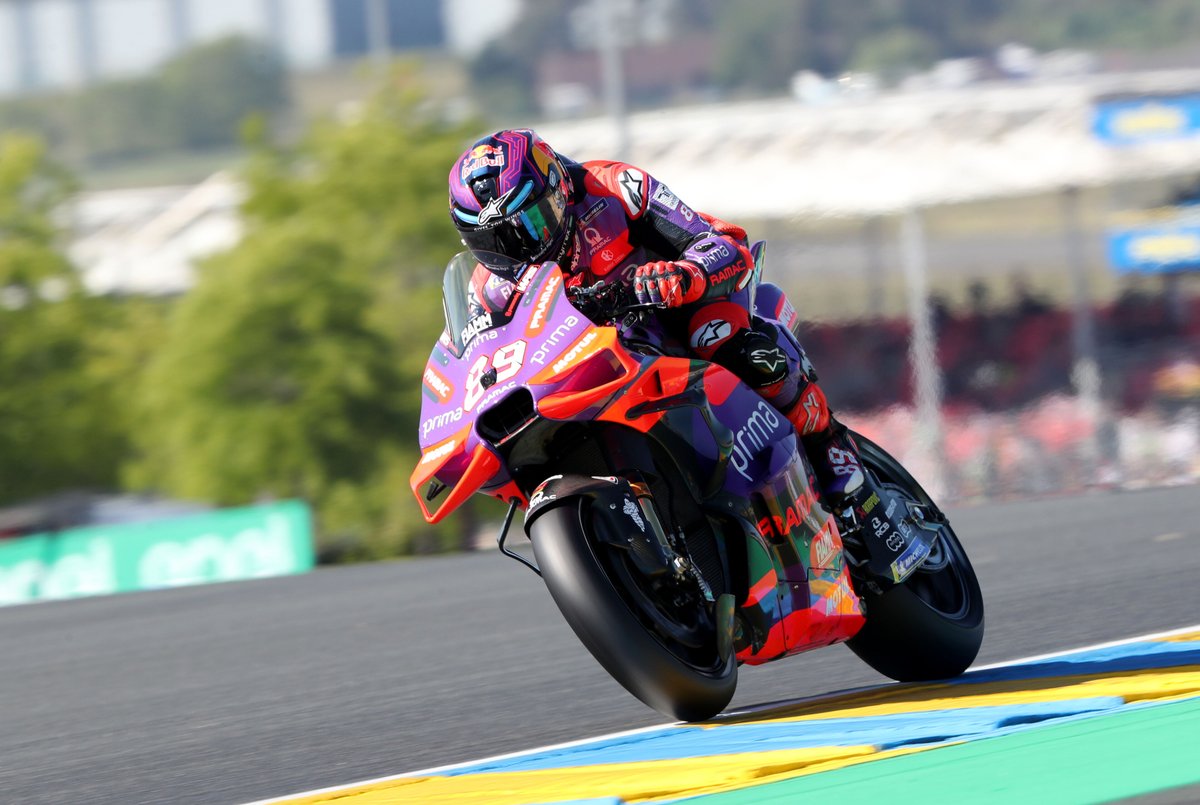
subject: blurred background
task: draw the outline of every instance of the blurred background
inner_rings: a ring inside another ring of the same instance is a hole
[[[1200,5],[1191,0],[741,0],[490,0],[0,0],[0,535],[13,545],[30,535],[293,499],[311,506],[318,560],[342,561],[471,548],[491,538],[488,500],[435,529],[424,524],[407,488],[416,453],[420,371],[441,328],[440,271],[459,246],[446,214],[445,176],[455,156],[477,136],[504,125],[534,126],[556,149],[576,159],[625,158],[667,182],[689,205],[741,224],[769,243],[767,277],[784,287],[807,323],[802,339],[843,419],[888,447],[953,502],[1197,482],[1200,470]]]

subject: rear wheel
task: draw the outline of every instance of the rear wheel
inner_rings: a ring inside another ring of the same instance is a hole
[[[895,459],[872,441],[855,434],[864,466],[879,485],[900,496],[915,517],[936,528],[939,534],[929,558],[903,583],[880,594],[864,590],[867,623],[847,644],[858,656],[882,674],[899,681],[921,681],[947,678],[959,675],[969,667],[978,654],[984,631],[984,609],[982,596],[974,570],[956,534],[927,493]]]
[[[575,633],[604,668],[631,693],[652,708],[683,721],[705,720],[719,713],[731,701],[736,685],[736,662],[731,653],[722,659],[718,646],[714,608],[695,579],[678,577],[671,573],[646,573],[647,562],[640,562],[618,532],[631,526],[629,518],[613,516],[599,501],[583,496],[567,500],[537,515],[528,529],[535,555],[551,595]]]

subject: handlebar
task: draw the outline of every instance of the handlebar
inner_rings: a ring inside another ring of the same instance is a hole
[[[627,324],[630,316],[637,318],[647,311],[664,309],[666,306],[660,303],[643,303],[635,300],[630,289],[619,283],[607,284],[598,282],[590,286],[575,286],[567,289],[568,298],[587,315],[595,320],[614,321],[625,318]]]

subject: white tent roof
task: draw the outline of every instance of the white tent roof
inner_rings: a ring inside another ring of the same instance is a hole
[[[1035,193],[1071,185],[1082,186],[1200,171],[1200,138],[1137,148],[1112,148],[1097,141],[1090,132],[1094,99],[1107,95],[1200,92],[1200,70],[1107,76],[1056,86],[1011,84],[879,96],[873,99],[813,107],[788,99],[664,110],[631,116],[632,161],[665,182],[691,206],[736,220],[806,216],[858,216],[889,213],[912,207]],[[237,209],[244,192],[233,176],[220,172],[197,186],[110,191],[85,194],[72,209],[75,239],[70,252],[93,292],[177,293],[191,286],[194,261],[235,244],[243,232]],[[607,118],[542,124],[537,128],[555,148],[579,160],[616,157],[616,130]]]
[[[1133,148],[1114,148],[1098,141],[1091,132],[1094,100],[1109,95],[1200,91],[1200,70],[1095,77],[1064,85],[995,84],[948,90],[888,94],[866,100],[814,107],[787,99],[668,110],[634,115],[628,120],[633,162],[670,185],[687,203],[722,216],[775,218],[805,215],[862,215],[894,212],[903,208],[1034,193],[1070,185],[1085,186],[1200,169],[1200,138]],[[540,125],[539,132],[557,149],[577,159],[614,158],[617,138],[614,125],[606,118]]]

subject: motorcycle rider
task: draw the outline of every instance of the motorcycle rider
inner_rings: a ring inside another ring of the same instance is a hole
[[[857,449],[843,426],[833,418],[812,366],[792,333],[752,315],[748,287],[754,268],[745,229],[692,209],[653,176],[624,162],[598,160],[579,163],[558,154],[531,129],[502,130],[478,140],[457,159],[449,174],[450,215],[463,243],[479,262],[471,281],[472,315],[503,311],[527,267],[554,260],[563,269],[568,287],[618,282],[632,285],[639,301],[662,304],[664,327],[683,341],[697,357],[722,365],[760,393],[794,425],[809,455],[826,503],[836,509],[852,503],[864,480]]]

